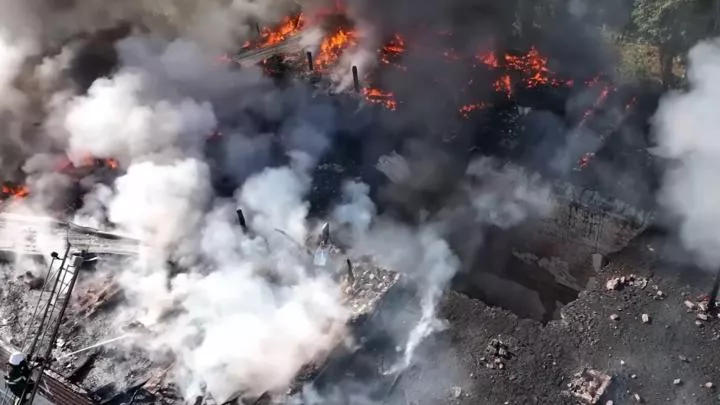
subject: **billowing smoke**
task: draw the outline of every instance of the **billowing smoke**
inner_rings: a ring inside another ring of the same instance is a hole
[[[677,219],[681,239],[687,249],[696,254],[698,262],[704,266],[715,267],[720,266],[720,195],[714,190],[713,185],[720,166],[720,144],[717,137],[717,126],[720,122],[712,104],[720,92],[720,51],[718,40],[699,43],[689,52],[687,77],[689,82],[689,89],[668,94],[662,100],[653,122],[658,144],[657,153],[668,160],[659,199]]]
[[[217,61],[218,54],[246,37],[256,21],[276,21],[296,3],[289,1],[262,2],[178,0],[164,3],[136,0],[121,3],[75,0],[53,8],[41,1],[9,4],[0,20],[0,89],[6,95],[0,105],[2,176],[13,177],[19,166],[33,192],[21,209],[37,212],[53,211],[56,200],[72,197],[74,187],[84,188],[82,208],[70,213],[77,222],[121,231],[142,240],[137,258],[112,269],[127,298],[116,316],[119,330],[130,324],[142,326],[121,343],[140,349],[153,360],[171,364],[172,375],[187,400],[209,391],[219,402],[236,394],[259,395],[266,391],[284,391],[304,365],[321,363],[332,348],[346,341],[349,313],[332,272],[316,272],[304,246],[316,224],[309,217],[313,170],[332,143],[331,137],[338,124],[336,107],[301,84],[289,82],[280,88],[254,67],[233,70]],[[435,316],[438,303],[460,265],[449,241],[456,224],[511,227],[531,216],[549,213],[549,190],[522,170],[487,159],[472,162],[466,170],[447,153],[424,144],[420,156],[441,156],[442,162],[451,162],[440,175],[433,173],[439,160],[405,161],[397,155],[390,159],[389,180],[403,184],[400,194],[451,189],[449,203],[435,212],[423,213],[412,226],[380,211],[370,196],[370,187],[360,181],[347,183],[330,217],[347,232],[346,247],[350,256],[370,256],[381,266],[398,271],[418,288],[422,318],[406,338],[403,355],[393,372],[409,367],[422,340],[444,324]],[[118,65],[91,79],[88,87],[68,82],[84,43],[81,34],[125,23],[132,25],[111,48]],[[371,52],[385,33],[360,25],[361,46],[340,58],[339,70],[354,65],[369,69],[376,59]],[[112,159],[118,170],[110,180],[97,175],[79,175],[80,181],[56,169],[66,156],[75,168],[91,159]],[[228,177],[232,193],[220,193],[216,178]],[[247,217],[247,230],[238,225],[235,210],[240,206]],[[222,138],[220,150],[210,150],[209,137]],[[61,236],[52,235],[41,247],[56,246]],[[340,76],[340,88],[349,86],[348,76]],[[463,180],[444,182],[455,174]]]
[[[550,188],[536,175],[531,175],[519,167],[509,164],[504,165],[491,158],[484,157],[470,163],[455,197],[448,205],[434,215],[423,218],[416,227],[400,223],[386,216],[376,216],[377,210],[367,194],[370,188],[356,182],[346,183],[344,187],[344,200],[334,209],[333,218],[342,226],[350,226],[352,237],[351,254],[359,256],[370,255],[382,266],[399,271],[416,287],[420,298],[421,317],[406,339],[402,359],[386,372],[395,374],[402,371],[412,364],[415,352],[426,337],[444,327],[444,323],[436,317],[436,309],[443,294],[460,267],[459,260],[446,240],[459,228],[470,226],[480,231],[489,226],[508,228],[518,225],[529,218],[549,215],[553,208]],[[401,156],[396,155],[382,165],[389,177],[394,178],[398,170],[391,170],[387,165],[404,168],[407,164]]]

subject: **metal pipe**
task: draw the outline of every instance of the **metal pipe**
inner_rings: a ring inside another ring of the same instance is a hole
[[[717,304],[718,293],[720,289],[720,267],[716,272],[715,278],[709,295],[709,307],[713,308],[717,308],[718,302]]]
[[[353,80],[355,92],[360,93],[360,86],[358,72],[357,66],[352,66],[352,70]]]
[[[64,301],[52,334],[46,352],[43,357],[43,361],[40,366],[37,381],[34,385],[30,399],[28,403],[32,404],[44,373],[45,368],[48,362],[59,331],[62,319],[67,309],[74,286],[79,274],[81,265],[85,255],[87,252],[84,250],[79,258],[79,264],[73,262],[74,272],[68,287],[67,297]]]
[[[238,208],[236,211],[239,223],[244,231],[247,232],[248,229],[247,226],[246,220],[243,213],[242,209]]]
[[[351,261],[348,257],[346,260],[348,277],[348,282],[352,285],[354,285],[355,281],[355,277],[353,271],[353,266]]]
[[[312,52],[308,51],[307,50],[306,56],[307,54],[307,59],[309,70],[310,71],[312,72],[314,69]]]

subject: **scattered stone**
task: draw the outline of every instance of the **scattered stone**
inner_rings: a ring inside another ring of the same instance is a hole
[[[633,374],[629,377],[632,379],[636,379],[637,377],[637,375],[635,374]]]
[[[614,405],[614,403],[611,399],[610,401],[607,401],[605,405]]]
[[[632,275],[610,278],[606,283],[606,290],[618,290],[625,286],[630,286],[637,287],[642,289],[646,288],[648,284],[648,280],[644,277],[640,277],[630,274]]]
[[[702,327],[703,325],[703,323],[701,321],[697,320],[696,319],[695,324],[698,327]]]
[[[687,357],[683,355],[679,355],[678,357],[680,361],[687,363],[691,362],[690,361]]]
[[[684,303],[687,308],[691,310],[694,310],[696,308],[696,304],[691,301],[687,300],[685,300]]]
[[[462,390],[461,387],[457,386],[453,386],[451,389],[451,394],[453,399],[459,399],[462,394]]]
[[[708,312],[709,308],[709,303],[706,301],[701,301],[703,302],[699,302],[697,306],[698,306],[699,311],[706,312]]]
[[[486,348],[486,352],[492,356],[496,358],[497,362],[500,359],[510,359],[512,356],[508,346],[501,341],[497,339],[492,339]]]
[[[634,400],[638,403],[642,403],[643,401],[639,394],[635,393],[633,396]]]
[[[615,321],[619,320],[620,316],[616,314],[612,314],[611,316],[610,314],[610,320]]]
[[[707,314],[703,313],[698,313],[696,317],[698,317],[696,318],[703,321],[707,321],[709,320],[709,316]]]
[[[596,370],[585,368],[580,372],[575,374],[575,376],[568,385],[571,394],[576,397],[590,404],[597,404],[601,397],[603,396],[610,384],[611,380],[610,376]]]
[[[704,384],[705,388],[711,389],[714,388],[714,384],[711,382],[707,382]]]
[[[674,385],[680,385],[682,384],[682,380],[680,379],[674,379],[673,382]]]
[[[646,324],[650,323],[651,319],[649,315],[647,314],[642,314],[641,316],[642,322]]]
[[[660,290],[656,291],[656,296],[659,298],[664,298],[665,296],[664,292]]]

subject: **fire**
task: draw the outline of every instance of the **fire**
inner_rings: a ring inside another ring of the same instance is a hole
[[[488,67],[493,68],[497,68],[499,67],[499,63],[497,58],[494,52],[490,52],[483,54],[479,54],[475,56],[476,59]]]
[[[103,161],[106,167],[110,168],[110,169],[114,170],[118,169],[119,165],[118,161],[114,159],[110,158],[106,159],[103,160]]]
[[[366,100],[371,103],[381,105],[391,111],[395,111],[397,107],[397,103],[392,92],[385,92],[379,89],[375,88],[363,88],[362,93]]]
[[[595,112],[599,107],[600,105],[604,103],[608,96],[610,91],[614,89],[610,86],[605,86],[601,91],[600,95],[598,97],[591,108],[584,112],[583,117],[579,125],[583,125]]]
[[[65,157],[61,162],[56,165],[55,172],[64,172],[82,168],[105,167],[116,171],[119,167],[119,162],[115,159],[111,158],[99,159],[89,154],[85,154],[76,165],[69,158]]]
[[[385,45],[380,49],[380,62],[386,64],[391,64],[403,70],[406,70],[406,67],[397,64],[396,61],[405,51],[406,47],[404,38],[398,34],[394,34],[393,38]]]
[[[340,28],[338,31],[331,35],[324,38],[320,46],[318,57],[316,59],[316,65],[321,69],[325,69],[337,61],[344,50],[350,47],[356,46],[358,42],[356,31],[347,31]]]
[[[577,167],[577,170],[582,170],[586,168],[587,168],[595,154],[591,152],[587,152],[579,159]]]
[[[10,183],[2,184],[2,188],[1,190],[3,195],[7,197],[20,199],[25,198],[29,195],[29,188],[24,185],[15,185]]]
[[[509,75],[503,75],[500,79],[496,80],[493,84],[493,90],[500,92],[504,92],[507,96],[509,98],[513,95],[513,87],[511,79]]]
[[[469,104],[461,106],[458,110],[462,117],[466,119],[468,119],[470,115],[472,112],[490,107],[490,105],[483,102],[479,102],[481,103]]]
[[[301,13],[296,16],[290,17],[286,17],[277,28],[273,29],[267,28],[263,28],[260,35],[261,39],[257,47],[264,48],[278,44],[299,33],[302,29],[304,25],[304,21],[303,14]]]
[[[505,55],[505,62],[508,68],[524,73],[527,77],[524,83],[531,88],[546,84],[555,84],[555,81],[549,77],[552,72],[547,68],[547,58],[541,56],[538,50],[533,45],[526,55],[517,56]]]

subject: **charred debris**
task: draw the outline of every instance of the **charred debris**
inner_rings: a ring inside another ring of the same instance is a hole
[[[101,325],[108,321],[108,314],[124,299],[121,289],[112,277],[84,285],[71,301],[72,286],[66,297],[59,299],[67,309],[67,314],[46,318],[58,325],[57,334],[40,340],[40,345],[48,350],[50,373],[43,376],[64,389],[85,391],[83,388],[65,388],[78,384],[87,389],[86,396],[96,403],[104,404],[143,403],[177,403],[180,399],[167,373],[172,363],[171,359],[161,364],[152,363],[141,357],[127,356],[113,350],[111,345],[98,345],[93,331],[81,326],[91,322]],[[398,273],[375,266],[369,258],[347,257],[333,239],[333,232],[328,223],[323,223],[315,234],[305,241],[292,241],[305,256],[309,267],[317,272],[330,272],[337,279],[347,306],[353,313],[349,327],[358,342],[367,340],[368,327],[364,324],[374,317],[388,296],[394,296],[393,289],[407,290]],[[208,396],[198,398],[199,403],[259,403],[282,396],[292,396],[306,383],[337,369],[341,363],[360,354],[341,345],[327,358],[305,366],[300,372],[294,385],[288,388],[288,393],[266,393],[260,397],[250,398],[240,392],[234,398],[213,399]],[[53,300],[47,286],[53,284],[51,278],[61,279],[50,274],[47,282],[42,282],[40,288],[30,290],[27,297],[13,302],[4,299],[3,306],[17,309],[15,323],[32,324],[37,325],[37,336],[45,336],[43,324],[37,322],[38,316],[28,313],[27,305],[36,300],[40,303]],[[96,260],[116,260],[117,253],[94,243],[98,240],[92,232],[80,237],[84,229],[66,224],[74,232],[73,243],[86,242],[89,248],[82,261],[82,272],[92,271],[91,266]],[[111,369],[129,369],[127,384],[120,385],[95,374],[94,367],[99,364],[114,364]],[[20,331],[3,330],[4,340],[17,347],[25,347],[27,342],[20,341]],[[243,209],[236,209],[237,225],[245,232],[250,232]],[[53,393],[46,392],[41,384],[39,394],[52,398]],[[56,304],[51,306],[38,304],[38,308],[55,308]],[[177,273],[182,272],[181,266],[172,264]],[[72,274],[82,276],[79,266]],[[52,262],[58,261],[61,257],[53,255]],[[28,250],[27,255],[39,254]],[[10,286],[22,290],[23,286]],[[276,231],[291,238],[281,230]]]

